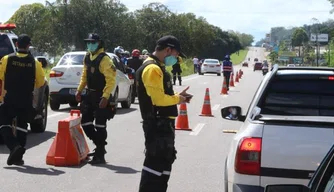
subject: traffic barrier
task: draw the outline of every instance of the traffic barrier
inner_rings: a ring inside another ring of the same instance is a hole
[[[221,91],[221,95],[224,95],[222,94],[227,95],[228,94],[227,89],[226,81],[225,80],[225,76],[223,79],[223,83]]]
[[[235,74],[231,73],[230,80],[230,85],[228,86],[232,87],[235,87],[234,82],[234,75]]]
[[[81,122],[80,111],[78,110],[71,110],[69,117],[58,122],[58,132],[48,152],[46,159],[46,164],[50,165],[59,166],[73,166],[80,165],[82,161],[86,159],[89,152],[89,150],[80,122]],[[76,116],[73,115],[76,114]]]
[[[238,83],[239,83],[239,75],[237,70],[236,75],[236,77],[235,82]]]
[[[175,129],[178,130],[192,131],[193,130],[189,128],[189,123],[187,113],[187,108],[186,103],[181,103],[180,106],[179,110],[179,114],[176,120],[176,124]]]
[[[201,114],[199,115],[202,116],[206,116],[213,117],[211,109],[210,99],[209,88],[206,88],[205,97],[204,96],[204,101]]]

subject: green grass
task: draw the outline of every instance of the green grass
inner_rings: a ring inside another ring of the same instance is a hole
[[[248,51],[248,49],[244,49],[239,51],[239,55],[238,56],[237,52],[231,55],[231,59],[232,63],[236,65],[242,63],[246,58]]]

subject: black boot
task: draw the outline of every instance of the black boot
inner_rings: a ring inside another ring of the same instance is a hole
[[[23,159],[21,158],[23,158],[23,154],[24,154],[26,150],[25,148],[20,146],[19,144],[18,146],[17,146],[11,151],[9,156],[7,160],[7,164],[10,165],[23,165],[24,163]]]
[[[180,87],[182,84],[180,80],[179,83]]]
[[[87,157],[88,155],[88,157],[93,156],[95,155],[96,151],[97,148],[96,147],[93,151],[95,152],[88,153]],[[108,151],[104,150],[104,154],[108,153],[106,152]],[[105,145],[107,145],[107,142],[105,142]],[[95,142],[94,144],[96,145]]]
[[[105,159],[104,155],[105,157],[105,147],[103,146],[97,146],[95,153],[92,160],[87,163],[94,165],[99,164],[104,164],[106,163]]]

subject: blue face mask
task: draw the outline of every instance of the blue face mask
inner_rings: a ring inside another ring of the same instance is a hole
[[[171,56],[168,56],[164,58],[164,62],[166,66],[171,66],[177,63],[177,58],[175,56],[169,55]]]
[[[91,52],[95,52],[96,51],[98,47],[98,43],[97,42],[95,43],[87,43],[87,50]]]

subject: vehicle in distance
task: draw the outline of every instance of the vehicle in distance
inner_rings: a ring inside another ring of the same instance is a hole
[[[217,76],[221,76],[221,64],[218,59],[205,59],[201,65],[201,68],[199,74],[202,75],[206,73],[213,73],[219,75]]]

